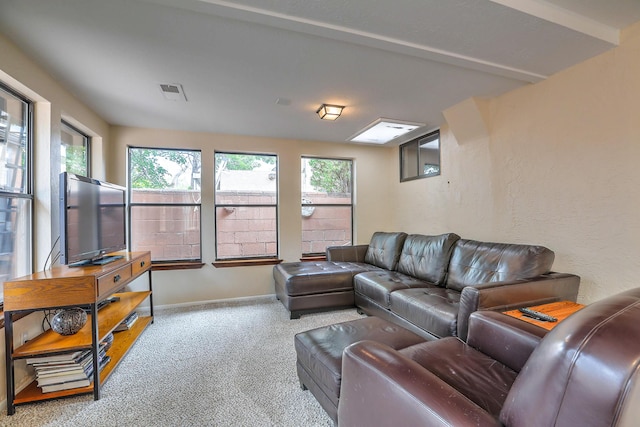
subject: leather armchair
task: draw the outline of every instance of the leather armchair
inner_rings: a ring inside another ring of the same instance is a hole
[[[470,316],[467,342],[451,337],[419,344],[397,351],[373,341],[361,341],[346,348],[343,357],[341,395],[338,410],[338,422],[341,427],[360,426],[424,425],[431,426],[633,426],[640,417],[640,331],[640,287],[594,303],[574,314],[547,333],[540,328],[495,312],[476,312]]]

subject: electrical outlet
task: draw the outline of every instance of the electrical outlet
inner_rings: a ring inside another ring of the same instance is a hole
[[[27,332],[23,332],[21,336],[21,345],[25,344],[28,340],[28,334]]]

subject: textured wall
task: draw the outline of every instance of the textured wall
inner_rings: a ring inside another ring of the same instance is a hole
[[[456,112],[467,111],[470,125],[478,129],[478,118],[487,112],[488,134],[460,128],[462,119],[442,129],[442,176],[395,185],[395,204],[404,208],[394,211],[394,228],[414,232],[435,233],[454,231],[467,238],[542,244],[556,251],[555,270],[576,273],[582,277],[580,301],[591,302],[620,291],[640,285],[640,244],[640,65],[640,22],[626,30],[618,48],[559,73],[542,82],[511,92],[486,102],[486,110],[470,111],[468,103]],[[457,140],[455,135],[464,135],[464,139]]]

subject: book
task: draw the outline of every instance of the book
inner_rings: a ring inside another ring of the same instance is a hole
[[[64,382],[55,384],[45,385],[41,387],[43,393],[48,393],[58,391],[84,387],[89,386],[92,382],[87,378],[79,380]]]
[[[47,385],[62,383],[84,379],[89,379],[90,376],[84,371],[78,372],[66,373],[63,375],[50,376],[37,378],[37,385],[41,387]]]
[[[84,373],[85,377],[81,379],[73,380],[70,378],[66,378],[63,376],[61,381],[47,384],[38,384],[42,391],[42,393],[47,393],[64,390],[86,387],[92,384],[92,380],[91,377],[93,369],[93,365],[91,363],[91,373]],[[110,362],[111,358],[110,356],[105,356],[101,358],[99,365],[99,369],[100,371]]]
[[[32,365],[40,364],[53,363],[67,362],[72,361],[81,356],[85,352],[81,350],[72,353],[58,354],[59,355],[42,356],[27,358],[25,363]]]
[[[138,316],[137,312],[132,312],[128,317],[117,326],[114,330],[114,332],[118,332],[122,331],[129,330],[134,323],[138,320]]]

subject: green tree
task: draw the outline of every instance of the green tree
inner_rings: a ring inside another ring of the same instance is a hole
[[[311,172],[310,184],[317,190],[332,193],[341,193],[346,194],[351,192],[351,161],[345,160],[317,159],[309,159],[309,165]]]
[[[191,177],[187,189],[196,189],[200,188],[201,155],[199,151],[185,150],[163,150],[153,149],[135,148],[130,150],[131,174],[131,184],[132,188],[156,189],[178,188],[180,177],[187,173],[191,173]],[[173,174],[162,165],[162,160],[170,162],[179,167],[178,171]]]
[[[276,160],[275,156],[252,155],[242,154],[220,153],[216,153],[215,158],[215,163],[216,171],[225,170],[252,170],[258,167],[263,163],[275,165]]]
[[[82,146],[65,145],[65,170],[72,173],[84,176],[87,176],[86,147]]]
[[[157,159],[159,156],[157,150],[141,149],[130,149],[131,188],[136,188],[160,189],[169,187],[166,177],[169,172],[163,167],[159,165]]]

